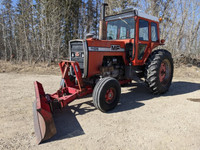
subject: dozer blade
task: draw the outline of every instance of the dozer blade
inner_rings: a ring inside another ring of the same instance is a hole
[[[42,83],[41,85],[38,81],[34,82],[35,88],[36,97],[36,101],[33,104],[33,111],[35,134],[37,139],[37,143],[39,144],[44,141],[49,139],[54,135],[56,134],[56,129],[52,114],[50,110],[50,107],[45,96],[44,89],[43,91]]]

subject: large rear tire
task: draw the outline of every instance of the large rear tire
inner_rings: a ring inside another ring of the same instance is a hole
[[[171,54],[171,53],[166,50],[161,49],[153,52],[152,53],[149,57],[146,64],[145,71],[145,81],[150,89],[154,94],[161,94],[167,92],[171,84],[173,76],[173,60]]]
[[[102,79],[96,84],[96,85],[93,92],[93,102],[96,108],[103,112],[106,112],[115,108],[117,105],[119,101],[121,93],[121,88],[119,82],[114,78],[110,77],[106,77]]]

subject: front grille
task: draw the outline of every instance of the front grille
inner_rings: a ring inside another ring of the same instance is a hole
[[[84,56],[83,42],[81,41],[72,41],[74,42],[70,42],[71,56],[71,60],[74,61],[78,62],[81,70],[85,69],[84,68],[84,57],[82,57],[82,55]]]
[[[79,51],[83,51],[83,42],[81,41],[75,41],[70,43],[71,47],[71,50]]]

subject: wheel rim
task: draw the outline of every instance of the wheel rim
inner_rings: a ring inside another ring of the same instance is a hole
[[[160,83],[162,83],[163,85],[167,85],[165,84],[169,83],[170,79],[171,69],[171,65],[169,61],[170,60],[164,59],[166,60],[163,60],[160,66],[159,73],[159,77]]]
[[[115,97],[115,93],[116,93],[115,89],[111,87],[112,88],[110,88],[106,91],[105,98],[106,103],[110,104],[114,101]]]

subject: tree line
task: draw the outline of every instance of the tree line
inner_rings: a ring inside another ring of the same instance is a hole
[[[2,0],[0,10],[0,59],[7,61],[12,61],[19,62],[26,61],[30,63],[30,64],[42,61],[49,64],[58,60],[67,58],[68,52],[68,44],[69,40],[79,38],[84,38],[87,33],[94,32],[98,37],[98,30],[100,15],[100,7],[103,0],[19,0],[14,4],[12,0]],[[161,38],[166,39],[166,43],[165,48],[172,52],[175,55],[181,53],[185,53],[189,55],[196,55],[198,58],[200,51],[200,29],[199,31],[200,23],[200,4],[199,0],[104,0],[108,5],[106,12],[107,16],[118,13],[123,9],[135,7],[149,14],[164,18],[160,25]]]

